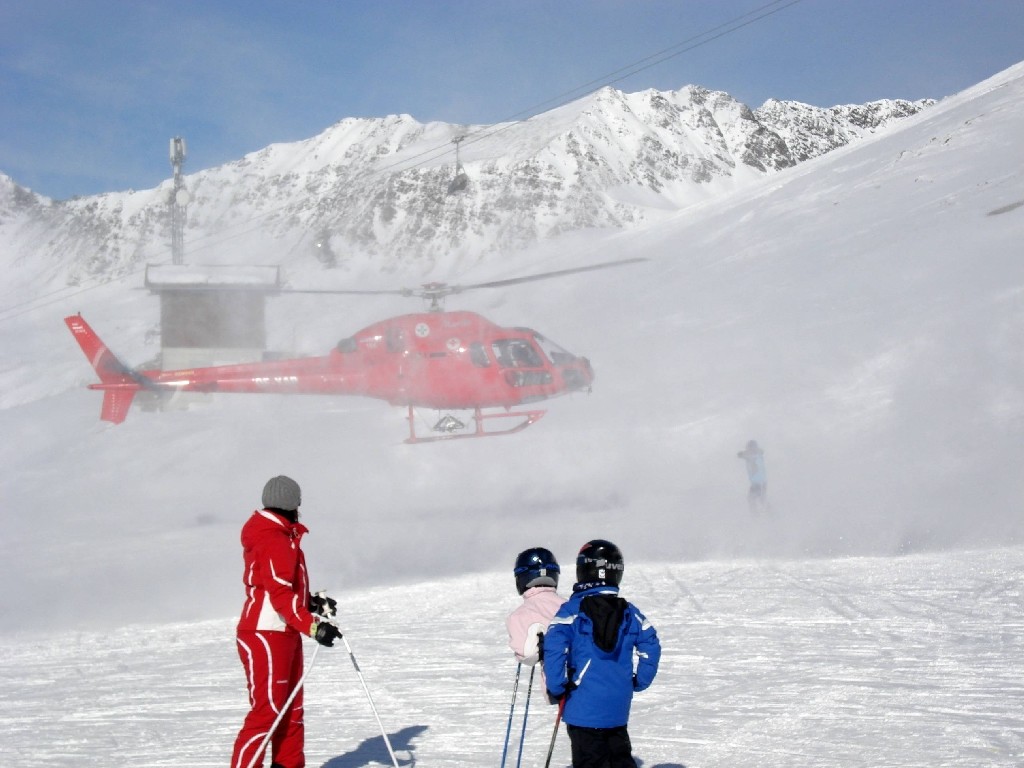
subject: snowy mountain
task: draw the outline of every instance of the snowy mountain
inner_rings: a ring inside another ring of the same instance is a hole
[[[134,412],[118,427],[99,422],[99,394],[84,387],[94,376],[60,319],[79,310],[128,364],[152,358],[159,310],[135,273],[65,285],[79,262],[67,250],[33,251],[4,240],[4,308],[0,318],[0,495],[3,505],[0,695],[0,759],[11,765],[222,765],[246,703],[230,630],[242,599],[238,534],[268,476],[286,472],[302,484],[307,553],[314,583],[338,596],[343,622],[404,765],[491,766],[500,759],[513,670],[501,622],[516,601],[510,567],[518,550],[543,544],[569,565],[582,542],[598,536],[616,541],[627,558],[623,589],[658,626],[666,652],[659,681],[635,705],[632,733],[644,768],[790,766],[1018,766],[1024,753],[1020,684],[1024,461],[1024,63],[879,131],[813,159],[766,173],[729,157],[733,174],[694,187],[723,189],[683,208],[668,205],[629,226],[573,231],[517,250],[483,239],[480,259],[440,261],[430,272],[406,260],[359,275],[402,284],[430,279],[480,282],[616,258],[647,257],[628,267],[453,297],[449,302],[507,326],[529,325],[594,362],[594,391],[550,402],[547,417],[517,436],[406,446],[404,412],[379,401],[344,397],[220,396],[184,412]],[[308,693],[309,764],[341,768],[388,763],[378,732],[345,654],[322,653]],[[414,309],[398,297],[278,297],[268,307],[269,346],[314,355],[374,321]],[[752,437],[766,449],[771,514],[751,517],[739,449]],[[255,233],[216,241],[226,263],[267,263]],[[144,219],[142,197],[158,191],[64,203]],[[551,732],[551,711],[535,704],[525,760],[539,765]],[[296,285],[325,281],[323,264],[296,252],[283,258]],[[68,233],[27,217],[23,200],[4,222],[57,241]],[[297,172],[285,147],[272,147],[259,162],[282,177]],[[232,206],[225,181],[219,215],[246,221],[257,200]],[[463,160],[475,186],[484,176],[466,140]],[[105,269],[120,270],[124,238],[112,240]],[[562,108],[543,117],[550,124],[583,120]],[[553,765],[568,765],[563,730]],[[604,135],[632,141],[628,122]],[[509,158],[528,148],[501,136]],[[41,218],[58,204],[32,198]]]
[[[191,196],[186,237],[190,262],[221,263],[224,250],[243,250],[258,263],[316,259],[328,267],[368,259],[380,270],[400,271],[408,264],[426,272],[439,261],[474,261],[489,253],[519,249],[564,233],[596,228],[636,228],[697,201],[723,195],[756,179],[850,143],[917,112],[933,102],[889,100],[827,109],[771,100],[755,112],[726,94],[690,85],[678,91],[627,93],[609,88],[523,122],[486,126],[460,126],[442,123],[421,124],[406,114],[373,119],[348,118],[307,141],[272,146],[227,165],[187,176],[185,185]],[[145,262],[168,261],[170,181],[153,190],[109,194],[60,202],[40,198],[5,179],[0,186],[0,233],[9,251],[19,256],[30,253],[44,265],[64,264],[72,284],[105,274],[125,274]],[[459,159],[469,183],[459,193],[447,193],[455,174],[454,138],[461,137]]]

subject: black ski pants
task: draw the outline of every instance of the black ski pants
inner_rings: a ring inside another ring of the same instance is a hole
[[[573,768],[638,768],[631,754],[631,741],[626,726],[611,728],[590,728],[566,724],[566,728],[570,739]]]

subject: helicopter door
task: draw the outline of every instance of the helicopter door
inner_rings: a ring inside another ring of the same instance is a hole
[[[404,354],[407,350],[407,343],[404,329],[397,327],[389,327],[385,333],[385,343],[387,352],[392,355],[398,355],[397,361],[396,380],[397,395],[400,399],[407,394],[407,386],[415,377],[413,372],[407,370],[408,357]]]
[[[472,342],[469,347],[469,353],[472,364],[477,367],[485,368],[490,366],[490,361],[487,356],[485,348],[483,344],[479,342]]]
[[[516,338],[514,339],[500,339],[492,342],[492,349],[500,367],[504,368],[503,377],[508,384],[516,388],[529,386],[550,385],[552,381],[552,375],[545,364],[544,360],[537,348],[527,339]]]
[[[544,368],[544,361],[534,346],[527,339],[501,339],[493,342],[492,347],[495,357],[502,368]]]
[[[405,352],[407,348],[404,330],[400,328],[393,327],[387,329],[386,336],[386,345],[388,352],[396,353]]]

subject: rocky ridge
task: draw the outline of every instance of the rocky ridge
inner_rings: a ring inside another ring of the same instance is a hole
[[[387,272],[414,264],[425,273],[442,257],[472,260],[491,252],[513,250],[569,232],[596,228],[631,229],[849,144],[927,108],[933,101],[886,100],[826,108],[772,99],[752,110],[726,93],[690,85],[675,91],[623,92],[610,87],[522,122],[484,126],[420,123],[406,114],[369,119],[346,118],[310,140],[269,146],[234,162],[185,176],[189,197],[185,259],[195,263],[282,263],[316,258],[326,268],[343,267],[354,259],[370,260]],[[144,264],[170,261],[170,180],[156,188],[56,201],[36,195],[0,174],[0,246],[12,260],[30,260],[41,270],[72,284],[101,274],[122,275]],[[457,168],[454,140],[460,137]]]

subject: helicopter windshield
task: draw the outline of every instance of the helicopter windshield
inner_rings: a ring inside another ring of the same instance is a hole
[[[492,342],[492,349],[499,365],[504,368],[513,368],[518,367],[537,368],[544,367],[544,362],[536,349],[527,339],[500,339]]]
[[[576,356],[562,348],[558,345],[537,332],[531,331],[538,345],[541,349],[554,364],[561,365],[567,364],[573,362],[576,358]]]

